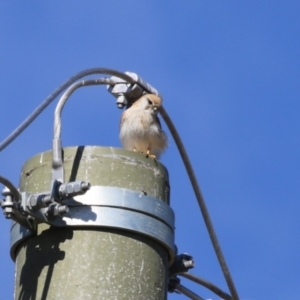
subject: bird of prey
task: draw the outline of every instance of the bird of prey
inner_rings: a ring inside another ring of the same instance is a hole
[[[120,128],[120,139],[123,146],[126,149],[144,153],[148,157],[159,158],[161,154],[167,146],[167,137],[161,126],[160,121],[157,114],[162,104],[161,98],[153,94],[145,94],[131,105],[129,108],[124,111],[121,117]]]

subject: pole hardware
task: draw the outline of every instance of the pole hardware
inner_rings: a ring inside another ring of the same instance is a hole
[[[8,219],[10,219],[14,213],[15,206],[13,200],[12,202],[13,195],[11,191],[6,187],[5,187],[2,192],[2,194],[5,198],[5,201],[2,202],[1,206],[4,212],[5,217]]]
[[[172,265],[170,266],[169,271],[170,274],[173,275],[184,272],[187,272],[189,269],[194,268],[194,261],[192,256],[186,253],[182,253],[184,254],[176,255],[176,256]]]
[[[61,200],[69,198],[71,198],[78,195],[82,195],[87,191],[89,190],[91,186],[89,182],[79,181],[76,181],[72,182],[64,183],[59,186],[58,193]]]
[[[195,300],[205,300],[205,299],[196,294],[181,284],[181,280],[176,276],[172,276],[171,278],[170,276],[168,287],[168,292],[171,293],[183,294],[184,295],[190,299]]]
[[[144,155],[121,149],[90,146],[85,146],[81,152],[80,147],[64,148],[64,155],[68,162],[65,166],[66,178],[71,178],[69,174],[74,174],[74,170],[78,168],[76,178],[86,176],[86,170],[90,170],[88,174],[94,174],[92,178],[86,177],[92,184],[86,181],[73,181],[62,183],[57,180],[52,180],[52,152],[48,151],[37,155],[23,168],[20,187],[21,193],[20,208],[26,216],[30,216],[37,225],[45,223],[54,228],[71,228],[83,230],[107,230],[111,229],[130,232],[147,237],[161,245],[167,255],[167,268],[173,262],[175,257],[174,242],[175,214],[169,205],[169,187],[167,175],[167,171],[164,166],[152,160],[147,159]],[[16,223],[12,228],[11,239],[11,256],[15,260],[17,247],[25,238],[30,236],[29,229],[35,233],[27,223],[22,230]],[[118,187],[120,171],[127,178],[131,178],[128,186],[133,189]],[[120,168],[113,182],[108,179],[111,175],[104,170],[111,170],[111,165]],[[34,193],[36,183],[41,175],[44,176],[37,193]],[[44,192],[46,182],[50,182],[51,187],[49,191]],[[160,180],[152,186],[152,180]],[[23,183],[29,181],[32,187],[28,188],[28,183]],[[34,170],[28,177],[30,170]]]
[[[109,78],[117,83],[114,85],[107,85],[107,89],[113,96],[117,98],[117,103],[118,108],[122,109],[126,106],[129,107],[134,101],[142,96],[145,92],[145,87],[151,94],[159,95],[158,91],[151,86],[147,83],[140,77],[136,74],[131,72],[125,72],[125,74],[131,77],[134,81],[134,83],[129,83],[123,79],[119,78],[120,77],[113,76]]]
[[[2,195],[5,196],[5,200],[1,202],[1,206],[7,219],[12,219],[26,228],[34,231],[33,223],[37,224],[43,222],[49,223],[54,217],[60,217],[69,212],[69,207],[61,202],[61,201],[86,193],[91,187],[90,183],[83,181],[68,182],[63,184],[55,180],[51,183],[51,190],[44,193],[33,194],[26,192],[22,192],[20,195],[20,199],[15,199],[13,193],[6,187],[2,190]]]
[[[45,214],[46,214],[49,219],[53,218],[54,217],[61,217],[65,214],[69,212],[69,207],[65,205],[55,204],[49,206]]]
[[[63,199],[59,199],[59,203],[52,200],[50,193],[34,194],[33,195],[23,192],[21,208],[34,219],[36,223],[45,223],[57,227],[91,227],[114,228],[138,233],[152,238],[164,246],[168,252],[170,264],[174,261],[174,238],[175,216],[168,204],[154,197],[145,195],[142,193],[120,188],[97,186],[92,186],[87,194]],[[86,183],[82,183],[81,186],[86,186]],[[19,242],[15,238],[14,243]],[[26,228],[31,229],[27,226]]]
[[[51,224],[51,220],[56,217],[61,217],[65,214],[69,212],[69,208],[66,204],[62,203],[64,199],[65,200],[76,196],[85,194],[89,190],[91,186],[89,182],[81,181],[67,182],[63,184],[56,180],[53,180],[51,186],[51,190],[48,192],[36,194],[32,194],[25,192],[21,194],[22,196],[21,209],[26,213],[30,215],[35,219],[37,223],[44,222]]]
[[[11,184],[6,184],[10,187],[5,186],[2,192],[2,195],[6,198],[0,202],[1,205],[0,205],[3,210],[3,213],[6,219],[11,219],[25,227],[31,229],[29,230],[34,230],[35,226],[32,219],[28,214],[24,213],[24,211],[21,205],[20,198],[21,200],[21,195],[15,187],[10,183]],[[10,182],[8,180],[1,176],[0,177],[3,182],[2,178],[8,181],[6,182]]]
[[[180,279],[176,276],[171,276],[169,279],[168,288],[168,292],[173,293],[175,292],[176,293],[180,294],[180,292],[178,292],[176,288],[177,288],[178,284],[180,284]]]

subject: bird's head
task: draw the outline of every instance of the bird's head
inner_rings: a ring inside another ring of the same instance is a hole
[[[162,102],[161,98],[153,94],[148,94],[144,95],[137,101],[133,104],[143,109],[151,111],[155,113],[157,113],[162,104]]]

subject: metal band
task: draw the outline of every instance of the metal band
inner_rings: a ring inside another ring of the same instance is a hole
[[[33,232],[21,225],[20,224],[13,221],[11,226],[10,237],[10,246],[11,244],[10,254],[13,261],[15,261],[16,255],[16,250],[19,244],[23,242],[25,240],[37,234]]]
[[[93,206],[104,206],[120,208],[139,212],[145,214],[149,215],[165,223],[173,230],[175,221],[175,216],[173,211],[168,204],[154,197],[146,195],[142,192],[138,192],[136,191],[123,188],[110,187],[106,186],[92,186],[90,190],[83,195],[74,197],[75,198],[63,201],[65,205],[72,206],[88,205]]]
[[[68,213],[64,214],[62,218],[56,218],[47,222],[53,226],[62,227],[97,227],[121,229],[142,234],[154,239],[164,246],[170,254],[170,261],[173,261],[174,255],[174,213],[168,204],[154,197],[145,195],[144,193],[117,187],[93,186],[86,194],[62,201],[64,204],[68,205],[70,209]],[[28,237],[28,230],[18,224],[15,224],[12,230],[11,254],[23,239]],[[16,225],[18,225],[18,234],[14,233]],[[44,209],[36,213],[40,214]]]
[[[55,219],[52,223],[54,226],[61,227],[69,226],[76,227],[98,227],[111,228],[131,231],[145,235],[156,240],[168,250],[170,257],[174,257],[174,232],[168,225],[150,216],[137,212],[120,208],[100,206],[79,206],[75,207],[71,207],[69,212],[62,218]]]
[[[86,194],[69,199],[63,202],[70,207],[70,211],[64,215],[62,219],[58,218],[51,223],[55,226],[96,226],[122,229],[136,232],[150,237],[158,241],[168,250],[170,257],[174,257],[174,228],[175,218],[174,213],[168,204],[154,197],[146,195],[142,192],[121,188],[101,186],[93,186]]]

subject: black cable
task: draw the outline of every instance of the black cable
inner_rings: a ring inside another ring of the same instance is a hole
[[[183,277],[184,277],[201,285],[205,287],[213,292],[220,297],[225,300],[232,300],[232,297],[225,292],[220,289],[216,286],[210,282],[202,278],[196,276],[190,273],[184,272],[186,273],[182,273],[176,274]]]
[[[176,290],[180,292],[189,298],[193,300],[205,300],[205,299],[196,294],[184,286],[180,284],[179,283],[176,287]]]
[[[121,72],[115,70],[104,68],[91,68],[93,69],[88,69],[80,72],[71,77],[60,86],[56,89],[36,108],[17,128],[6,138],[0,143],[0,153],[4,149],[22,133],[39,115],[43,111],[61,92],[67,88],[73,83],[82,77],[94,74],[107,74],[121,78],[130,83],[135,83],[135,81],[129,76]]]
[[[223,273],[229,289],[231,293],[233,300],[239,300],[239,298],[233,281],[228,268],[216,235],[206,204],[199,185],[198,184],[197,179],[185,148],[181,139],[174,124],[169,116],[163,106],[160,108],[160,113],[168,127],[173,137],[179,151],[184,164],[191,182],[197,200],[205,223],[212,243],[214,249]]]
[[[13,200],[16,201],[18,201],[20,198],[21,197],[19,192],[15,186],[6,178],[0,175],[0,183],[1,183],[10,190],[10,191],[13,195],[14,196]]]

